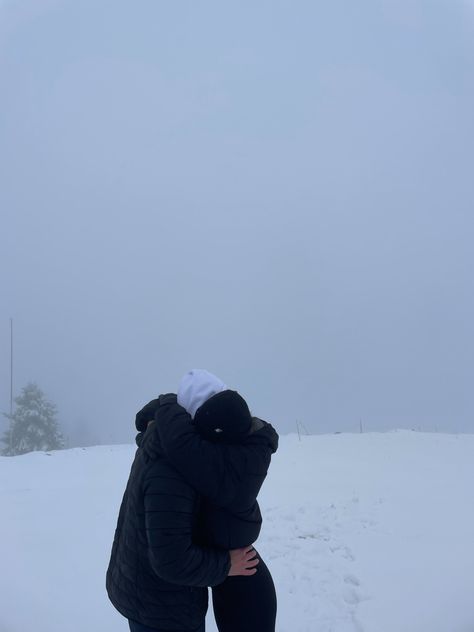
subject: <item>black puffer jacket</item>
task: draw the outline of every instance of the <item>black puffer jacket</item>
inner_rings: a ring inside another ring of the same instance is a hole
[[[156,629],[185,632],[197,629],[202,622],[207,609],[207,586],[219,584],[227,577],[230,566],[230,557],[227,551],[205,548],[196,545],[196,520],[201,500],[194,488],[174,469],[164,457],[158,436],[153,425],[137,436],[138,448],[121,506],[106,581],[107,592],[112,603],[124,616]],[[176,407],[176,398],[164,398],[160,407],[163,414]]]
[[[257,496],[266,476],[272,455],[278,448],[278,435],[270,424],[254,418],[252,431],[240,444],[215,444],[202,438],[185,409],[177,405],[168,409],[166,414],[159,414],[156,418],[156,429],[166,457],[187,481],[204,497],[199,522],[199,538],[209,545],[229,549],[244,547],[254,543],[258,537],[262,521]]]

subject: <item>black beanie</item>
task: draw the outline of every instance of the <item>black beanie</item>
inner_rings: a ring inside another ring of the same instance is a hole
[[[237,443],[247,436],[251,430],[252,418],[247,404],[237,391],[225,390],[209,398],[196,412],[194,417],[194,421],[201,435],[210,441],[226,443]]]

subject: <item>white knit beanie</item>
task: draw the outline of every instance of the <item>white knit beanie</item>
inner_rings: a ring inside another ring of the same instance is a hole
[[[193,369],[185,374],[181,380],[178,388],[177,399],[179,404],[194,418],[196,411],[209,399],[213,396],[229,388],[216,376],[204,369]]]

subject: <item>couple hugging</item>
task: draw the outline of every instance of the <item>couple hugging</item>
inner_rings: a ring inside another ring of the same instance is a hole
[[[251,415],[246,402],[236,391],[230,390],[219,378],[204,370],[192,370],[181,379],[177,394],[162,395],[142,408],[136,416],[137,442],[138,447],[120,509],[106,580],[108,596],[117,610],[128,619],[131,632],[204,632],[208,598],[208,587],[212,587],[213,610],[219,632],[275,632],[276,596],[272,577],[266,565],[253,546],[260,532],[262,519],[256,498],[267,473],[271,458],[278,445],[278,435],[271,425]]]

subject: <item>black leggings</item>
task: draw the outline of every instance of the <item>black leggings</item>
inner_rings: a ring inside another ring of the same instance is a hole
[[[249,576],[230,576],[220,585],[213,587],[212,591],[213,605],[215,618],[219,632],[274,632],[277,606],[277,600],[273,581],[270,573],[264,561],[258,556],[260,560],[256,574]]]

